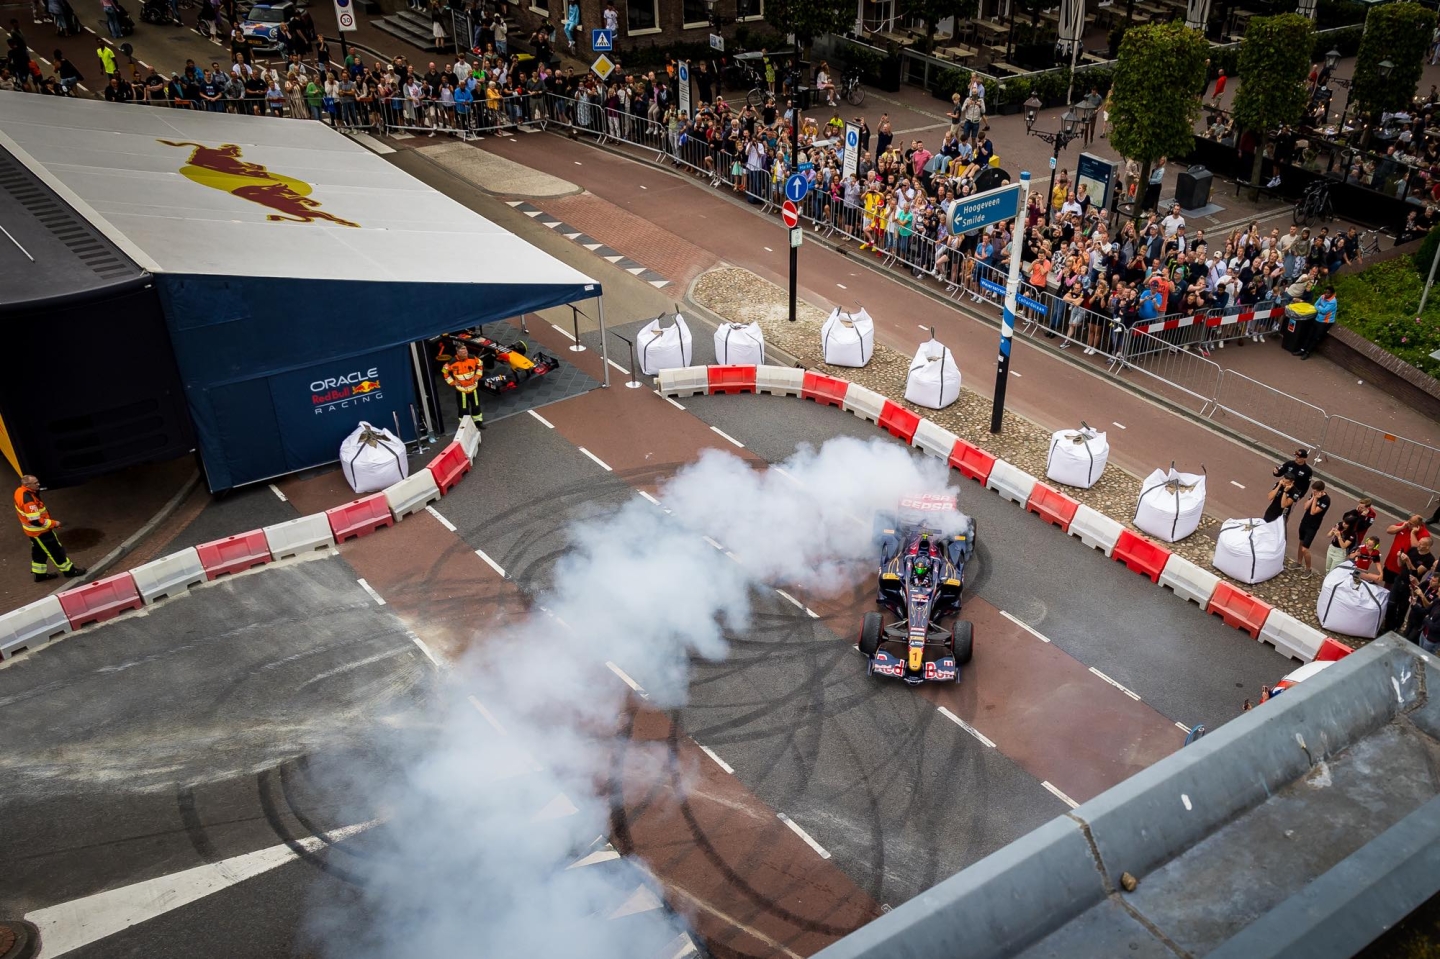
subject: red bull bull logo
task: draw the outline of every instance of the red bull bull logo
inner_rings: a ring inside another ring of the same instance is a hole
[[[210,146],[188,141],[172,141],[160,139],[160,143],[168,146],[191,149],[190,156],[179,172],[196,183],[231,194],[236,197],[265,207],[273,211],[265,216],[268,221],[309,223],[323,221],[346,227],[358,228],[359,224],[343,219],[323,210],[319,201],[311,199],[312,185],[302,180],[272,172],[266,166],[242,160],[240,146],[233,144]]]

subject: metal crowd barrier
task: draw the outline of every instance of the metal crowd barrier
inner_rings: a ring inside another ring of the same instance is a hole
[[[1223,371],[1217,364],[1193,351],[1167,341],[1136,326],[1125,331],[1119,361],[1114,370],[1117,376],[1130,369],[1155,381],[1161,388],[1151,390],[1172,401],[1177,402],[1201,416],[1206,415],[1214,404]]]
[[[1319,444],[1327,456],[1380,474],[1426,491],[1440,490],[1440,449],[1369,426],[1339,415],[1329,415],[1325,425],[1324,439]]]
[[[1326,428],[1327,415],[1324,410],[1228,368],[1222,376],[1214,395],[1211,417],[1222,411],[1288,443],[1296,443],[1312,447],[1321,447]]]

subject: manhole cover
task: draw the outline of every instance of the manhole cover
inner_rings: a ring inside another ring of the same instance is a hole
[[[95,547],[105,539],[106,534],[101,530],[83,527],[62,527],[59,534],[62,543],[68,551],[82,551]]]

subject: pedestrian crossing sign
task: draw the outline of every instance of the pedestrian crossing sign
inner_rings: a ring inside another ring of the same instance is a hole
[[[616,65],[605,55],[600,54],[592,65],[591,70],[603,80],[607,79],[614,70]]]
[[[614,31],[607,29],[592,29],[592,50],[597,53],[608,52],[612,52],[614,48],[613,43],[614,35]]]

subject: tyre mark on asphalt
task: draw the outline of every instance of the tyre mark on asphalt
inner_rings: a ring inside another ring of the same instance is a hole
[[[193,848],[204,863],[215,863],[221,858],[210,839],[205,827],[198,814],[193,786],[178,785],[176,797],[177,806],[182,823]]]

